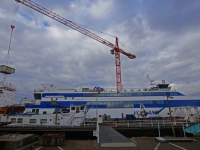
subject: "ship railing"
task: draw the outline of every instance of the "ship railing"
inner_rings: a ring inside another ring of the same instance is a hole
[[[191,122],[187,120],[179,119],[173,119],[173,121],[171,122],[171,120],[149,120],[151,119],[144,120],[138,119],[136,120],[121,120],[117,121],[113,120],[103,121],[103,124],[118,128],[122,128],[127,127],[127,128],[136,127],[140,127],[138,128],[145,127],[159,128],[162,127],[170,127],[172,126],[172,122],[175,127],[187,127],[196,123],[200,121],[199,120],[196,122]],[[11,127],[20,127],[27,128],[25,127],[46,128],[76,128],[80,127],[82,128],[95,127],[97,122],[96,120],[92,121],[93,120],[88,120],[84,121],[79,121],[81,125],[79,126],[75,126],[73,122],[73,120],[70,125],[59,125],[61,124],[53,125],[49,125],[45,124],[39,125],[34,124],[36,125],[13,124],[9,124],[8,126]],[[7,127],[7,126],[6,124],[5,127]]]
[[[114,121],[104,121],[103,123],[106,125],[108,125],[116,127],[159,127],[157,126],[162,127],[169,127],[173,124],[171,124],[173,121],[174,126],[181,127],[179,126],[183,126],[186,127],[195,123],[197,122],[190,122],[186,120],[173,120],[171,123],[171,120],[142,120],[138,119],[140,120],[130,120]]]

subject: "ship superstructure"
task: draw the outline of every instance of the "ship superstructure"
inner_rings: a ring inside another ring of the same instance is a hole
[[[14,98],[16,94],[16,90],[12,85],[11,83],[7,83],[6,80],[6,75],[3,80],[3,81],[0,82],[0,108],[3,107],[9,106],[13,105],[15,100]]]

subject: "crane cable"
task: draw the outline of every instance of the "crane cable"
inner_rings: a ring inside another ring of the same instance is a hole
[[[112,37],[116,37],[116,36],[103,32],[89,27],[76,23],[77,25],[90,29],[98,32]]]
[[[12,40],[13,30],[15,27],[14,25],[16,20],[16,16],[19,9],[19,5],[13,2],[9,1],[7,2],[9,6],[13,7],[10,15],[11,17],[11,34],[9,44],[8,54],[6,56],[3,62],[3,64],[6,63],[9,65],[9,62],[11,66],[11,61],[10,57],[9,53],[10,55],[11,44]]]
[[[90,27],[85,26],[77,23],[74,24],[76,24],[83,27],[93,30],[98,32],[112,37],[117,37],[115,36],[110,34],[97,30]],[[126,52],[130,53],[130,51],[128,51],[128,50],[122,42],[118,39],[123,48],[124,48]]]
[[[9,62],[10,60],[10,64],[11,66],[11,61],[9,53],[10,53],[10,50],[12,38],[13,29],[16,27],[13,25],[11,25],[11,33],[9,45],[8,53],[4,60],[3,65],[5,61],[6,63],[7,58]]]
[[[76,24],[83,27],[93,30],[98,32],[112,37],[116,37],[116,36],[103,32],[89,27],[76,23],[74,24]],[[129,51],[128,50],[122,42],[118,39],[120,43],[125,50],[123,50],[129,53],[131,52]]]
[[[131,52],[129,51],[128,50],[123,43],[119,40],[119,42],[121,45],[125,50],[123,50],[129,53]]]

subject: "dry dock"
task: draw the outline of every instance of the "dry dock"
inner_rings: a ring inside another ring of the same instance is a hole
[[[197,140],[194,142],[173,142],[161,143],[155,140],[155,137],[136,137],[134,138],[129,138],[137,145],[134,147],[130,147],[126,148],[120,147],[122,148],[102,148],[100,144],[97,144],[95,140],[66,140],[64,145],[62,146],[40,146],[38,145],[34,147],[34,149],[41,150],[83,150],[97,150],[101,149],[106,150],[182,150],[199,150],[200,144],[200,137],[190,137]]]

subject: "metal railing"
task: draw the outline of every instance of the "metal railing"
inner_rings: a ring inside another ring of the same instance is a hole
[[[105,125],[108,125],[114,127],[121,128],[125,127],[129,128],[134,127],[158,127],[156,128],[165,127],[171,127],[171,120],[144,120],[138,119],[140,120],[125,120],[113,121],[115,120],[103,121],[104,126]],[[40,125],[28,124],[14,124],[4,125],[4,127],[18,127],[27,128],[31,127],[38,128],[83,128],[92,127],[96,126],[97,121],[92,121],[89,120],[82,122],[81,126],[75,126],[72,120],[72,124],[68,125],[59,125],[61,124],[54,125],[50,125],[44,124]],[[199,120],[199,118],[197,122],[190,122],[186,120],[180,119],[173,119],[173,123],[175,127],[187,127],[200,121]]]

